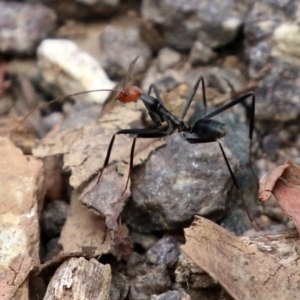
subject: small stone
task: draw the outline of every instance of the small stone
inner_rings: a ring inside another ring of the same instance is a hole
[[[7,54],[32,55],[34,54],[37,46],[41,41],[50,35],[54,31],[56,24],[56,15],[52,10],[40,4],[19,3],[0,1],[0,51]]]
[[[160,239],[155,245],[148,250],[146,255],[148,260],[152,263],[158,265],[164,264],[168,267],[175,267],[176,264],[180,253],[179,248],[180,243],[174,238],[172,237],[166,237],[161,239]]]
[[[262,140],[262,146],[263,150],[267,155],[269,158],[273,158],[273,159],[277,157],[277,152],[280,146],[280,137],[276,134],[267,134]]]
[[[146,261],[146,257],[135,252],[133,252],[129,258],[127,262],[127,274],[132,277],[136,277],[138,275],[144,275],[147,271],[147,267],[145,263]]]
[[[129,290],[129,286],[127,278],[122,274],[117,272],[113,272],[112,274],[112,278],[110,292],[110,300],[123,300],[125,299],[127,295]]]
[[[202,42],[210,48],[214,48],[226,45],[235,39],[240,29],[251,2],[246,0],[242,3],[238,1],[226,0],[195,1],[143,0],[141,9],[144,20],[153,22],[160,30],[161,35],[165,40],[165,44],[173,48],[180,50],[188,50],[192,48],[193,43],[197,40]]]
[[[130,300],[148,300],[151,295],[156,294],[160,294],[168,290],[171,286],[171,281],[168,274],[167,269],[165,265],[158,265],[160,266],[155,266],[148,269],[146,275],[139,275],[132,281],[130,291]]]
[[[175,272],[176,278],[176,282],[178,283],[185,284],[194,288],[195,289],[205,289],[214,287],[216,283],[212,278],[199,267],[196,264],[183,254],[181,254],[178,261]]]
[[[86,52],[82,51],[76,44],[69,40],[57,39],[45,39],[40,45],[38,49],[38,63],[45,83],[53,94],[53,87],[57,87],[56,93],[59,97],[62,93],[66,95],[78,92],[99,89],[111,89],[114,87],[114,83],[109,79],[97,60]],[[104,91],[102,92],[85,94],[80,96],[80,101],[93,102],[103,104],[110,92]]]
[[[35,1],[36,2],[42,2],[53,9],[58,15],[60,20],[78,20],[82,19],[86,20],[90,18],[90,19],[94,19],[103,17],[107,19],[109,17],[113,14],[119,9],[120,5],[120,0],[81,0],[61,2],[60,0],[54,0],[50,1],[46,0],[31,0],[31,2]]]
[[[62,248],[62,246],[57,242],[59,242],[59,238],[54,238],[50,239],[46,246],[47,250],[46,254],[42,259],[42,263],[44,263],[51,260],[55,257],[61,252]]]
[[[169,291],[163,294],[159,295],[152,295],[150,299],[151,300],[191,300],[190,294],[189,296],[183,289],[180,289],[176,291]]]
[[[132,71],[131,75],[138,73],[144,72],[146,69],[151,56],[151,52],[149,46],[140,39],[140,27],[134,25],[125,28],[109,25],[104,30],[100,38],[101,52],[101,60],[104,67],[112,78],[113,77],[124,78],[127,74],[131,62],[138,56],[139,57]]]
[[[157,242],[158,238],[158,237],[153,234],[144,234],[136,232],[132,232],[131,235],[131,237],[134,243],[139,245],[139,246],[143,247],[144,250],[148,250]]]
[[[41,227],[43,232],[49,237],[55,237],[59,235],[66,220],[69,206],[66,202],[57,200],[55,200],[48,203],[42,214],[41,221]]]
[[[201,42],[200,41],[196,41],[193,45],[193,46],[190,53],[189,59],[190,63],[194,66],[199,65],[204,65],[210,63],[217,55],[212,49],[206,46]]]
[[[168,69],[173,67],[177,64],[178,64],[181,58],[181,55],[173,49],[166,47],[159,51],[158,58],[158,66],[160,71],[163,72]]]

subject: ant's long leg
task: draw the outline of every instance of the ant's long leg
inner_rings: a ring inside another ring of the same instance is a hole
[[[185,119],[184,118],[193,100],[199,86],[201,80],[202,88],[203,102],[205,111],[205,115],[206,115],[207,107],[206,95],[205,88],[204,77],[202,76],[200,76],[196,82],[189,96],[186,104],[184,108],[180,117],[181,119]]]
[[[236,99],[233,100],[229,103],[219,108],[203,117],[202,119],[209,119],[232,107],[240,103],[246,99],[250,97],[252,97],[250,112],[250,116],[249,135],[249,163],[252,170],[251,150],[252,146],[253,138],[254,125],[255,109],[255,95],[251,92],[248,93],[243,95],[242,95]],[[255,175],[254,171],[251,172]]]
[[[123,134],[133,134],[137,135],[134,138],[131,148],[130,156],[129,171],[127,179],[125,188],[122,194],[122,196],[125,192],[127,188],[130,176],[132,171],[133,165],[134,151],[137,137],[138,138],[158,138],[163,137],[167,135],[166,133],[167,127],[161,127],[163,128],[155,129],[126,129],[120,130],[113,135],[108,148],[106,157],[102,168],[97,178],[97,184],[98,184],[100,180],[104,170],[108,165],[109,164],[109,160],[116,135]]]
[[[122,197],[127,189],[129,181],[129,179],[131,175],[133,166],[134,152],[136,141],[137,137],[134,137],[130,153],[130,159],[129,170],[126,183],[125,187],[121,195]]]
[[[225,161],[230,174],[235,186],[238,191],[243,202],[244,208],[250,221],[255,229],[258,231],[261,231],[254,222],[252,217],[251,216],[249,211],[245,200],[240,188],[232,170],[227,157],[223,148],[222,144],[217,140],[218,143],[222,153],[223,157]]]
[[[104,170],[108,165],[110,156],[114,142],[116,134],[114,134],[111,139],[107,152],[105,160],[102,168],[97,178],[97,184],[98,184],[100,180]]]
[[[155,94],[156,99],[160,102],[161,105],[163,105],[163,102],[157,87],[155,84],[151,84],[148,90],[148,95],[150,95],[152,90],[152,88]]]

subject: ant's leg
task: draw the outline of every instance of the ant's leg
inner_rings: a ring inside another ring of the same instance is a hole
[[[232,179],[235,186],[238,191],[243,202],[244,208],[250,221],[255,229],[258,231],[261,231],[254,222],[252,217],[251,216],[249,211],[247,205],[240,188],[232,170],[227,157],[223,148],[222,144],[217,140],[218,143],[222,153],[223,157],[225,161],[230,174]]]
[[[233,100],[229,103],[217,109],[211,113],[210,113],[201,119],[209,119],[232,107],[240,103],[246,99],[250,97],[252,97],[251,105],[250,110],[250,115],[249,136],[249,162],[252,170],[251,154],[254,127],[255,113],[255,95],[251,92],[250,91],[249,93],[242,95],[236,99]],[[251,172],[255,175],[254,171]]]
[[[98,184],[100,180],[104,170],[108,165],[111,152],[114,142],[116,134],[116,132],[112,137],[112,138],[109,145],[106,156],[103,166],[97,178],[97,184]]]
[[[152,88],[155,94],[156,99],[160,102],[161,105],[163,105],[163,102],[157,87],[155,84],[151,84],[148,91],[148,95],[150,95],[152,90]]]
[[[132,172],[133,166],[134,153],[136,141],[137,138],[158,138],[163,137],[167,135],[165,131],[166,129],[167,128],[162,128],[160,129],[126,129],[118,131],[116,134],[133,134],[137,135],[134,138],[131,148],[130,157],[129,170],[125,187],[122,193],[122,197],[123,196],[128,186],[130,176]]]
[[[189,108],[191,103],[193,100],[199,85],[201,80],[202,86],[203,102],[205,110],[205,114],[206,116],[207,105],[206,98],[205,87],[204,80],[203,76],[200,76],[196,82],[189,96],[186,104],[184,108],[180,117],[181,119],[185,119],[184,118]]]
[[[255,104],[255,95],[251,92],[250,91],[249,93],[242,95],[236,99],[233,100],[227,104],[206,115],[202,118],[200,119],[209,119],[232,107],[240,103],[246,99],[250,97],[252,97],[251,107],[250,118],[249,137],[249,139],[252,139],[254,126],[254,122]]]
[[[129,170],[126,183],[125,187],[121,195],[122,197],[127,189],[129,181],[129,179],[131,175],[133,166],[134,152],[136,141],[137,137],[134,137],[134,138],[131,149],[130,154],[130,159]]]

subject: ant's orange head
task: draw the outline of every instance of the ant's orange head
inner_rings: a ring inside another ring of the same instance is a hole
[[[140,97],[142,93],[140,89],[141,88],[139,88],[135,86],[130,86],[125,88],[124,88],[119,94],[117,98],[120,101],[124,103],[135,101]]]

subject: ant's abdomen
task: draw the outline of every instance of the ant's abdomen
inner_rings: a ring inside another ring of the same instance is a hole
[[[209,141],[213,141],[224,136],[226,133],[226,125],[215,120],[207,119],[201,119],[197,121],[193,127],[193,132],[197,134],[196,135],[205,139],[206,137]]]
[[[217,121],[209,119],[201,119],[196,122],[192,128],[191,132],[187,133],[183,133],[182,131],[181,135],[190,143],[206,143],[213,142],[222,137],[226,134],[226,125]]]

